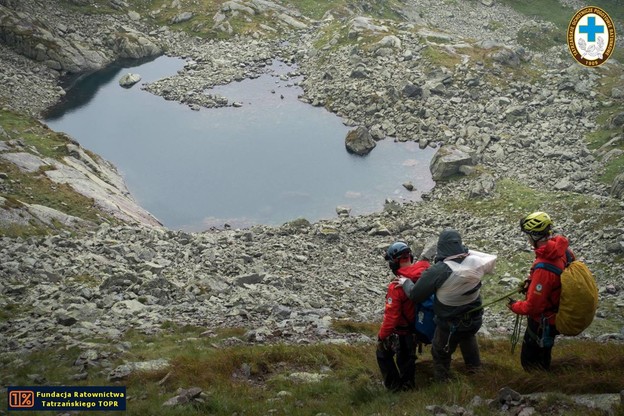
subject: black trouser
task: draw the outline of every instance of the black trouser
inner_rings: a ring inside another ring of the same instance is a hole
[[[537,370],[549,370],[551,362],[552,350],[554,343],[555,336],[559,334],[554,325],[551,325],[545,322],[543,325],[529,317],[527,319],[527,326],[523,341],[521,353],[521,365],[526,371]],[[548,337],[544,337],[544,331],[546,328]]]
[[[475,371],[481,367],[480,353],[476,337],[476,335],[481,325],[481,317],[466,321],[453,324],[438,324],[436,328],[432,342],[432,355],[434,362],[434,379],[437,381],[445,381],[449,379],[450,375],[450,366],[452,359],[452,355],[459,345],[465,365],[469,371]]]
[[[384,386],[391,390],[400,390],[413,388],[415,384],[415,373],[416,347],[413,334],[407,335],[398,335],[399,342],[397,350],[387,349],[377,349],[376,356],[379,367],[383,378]]]

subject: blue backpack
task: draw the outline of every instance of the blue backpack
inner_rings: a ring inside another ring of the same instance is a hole
[[[431,344],[436,327],[434,320],[434,313],[433,308],[435,297],[435,295],[431,295],[428,299],[416,305],[415,312],[415,318],[414,327],[416,336],[419,341],[425,344]]]

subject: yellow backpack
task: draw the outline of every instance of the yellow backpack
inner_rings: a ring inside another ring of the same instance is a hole
[[[578,335],[590,325],[594,318],[598,304],[598,289],[593,275],[587,266],[581,260],[575,260],[570,263],[562,270],[552,264],[546,263],[538,263],[534,267],[545,269],[559,275],[561,279],[561,290],[560,301],[555,322],[556,329],[562,334],[572,336]]]

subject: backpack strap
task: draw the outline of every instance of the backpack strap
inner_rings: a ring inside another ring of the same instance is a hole
[[[538,262],[533,268],[533,270],[539,269],[543,269],[551,272],[555,274],[560,277],[563,272],[564,271],[560,269],[554,265],[549,263],[543,262]],[[553,307],[546,309],[555,312],[559,311],[558,310],[558,305],[554,305],[552,306]],[[553,292],[561,289],[561,284],[555,288],[553,288]]]
[[[559,269],[559,268],[552,264],[543,262],[538,262],[540,263],[535,264],[533,268],[534,270],[537,269],[544,269],[551,272],[556,274],[560,277],[563,271],[563,270]]]
[[[566,267],[568,267],[575,259],[575,257],[569,248],[567,249],[566,250]]]

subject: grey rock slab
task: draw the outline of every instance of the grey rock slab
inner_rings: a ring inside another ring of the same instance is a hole
[[[21,152],[17,153],[4,153],[0,154],[0,158],[5,160],[16,165],[21,171],[32,173],[37,171],[41,168],[45,166],[54,166],[56,162],[51,159],[45,159],[30,153]]]
[[[433,180],[441,180],[458,173],[461,166],[474,164],[472,157],[467,148],[452,145],[450,146],[443,146],[438,149],[430,163],[430,169]]]

